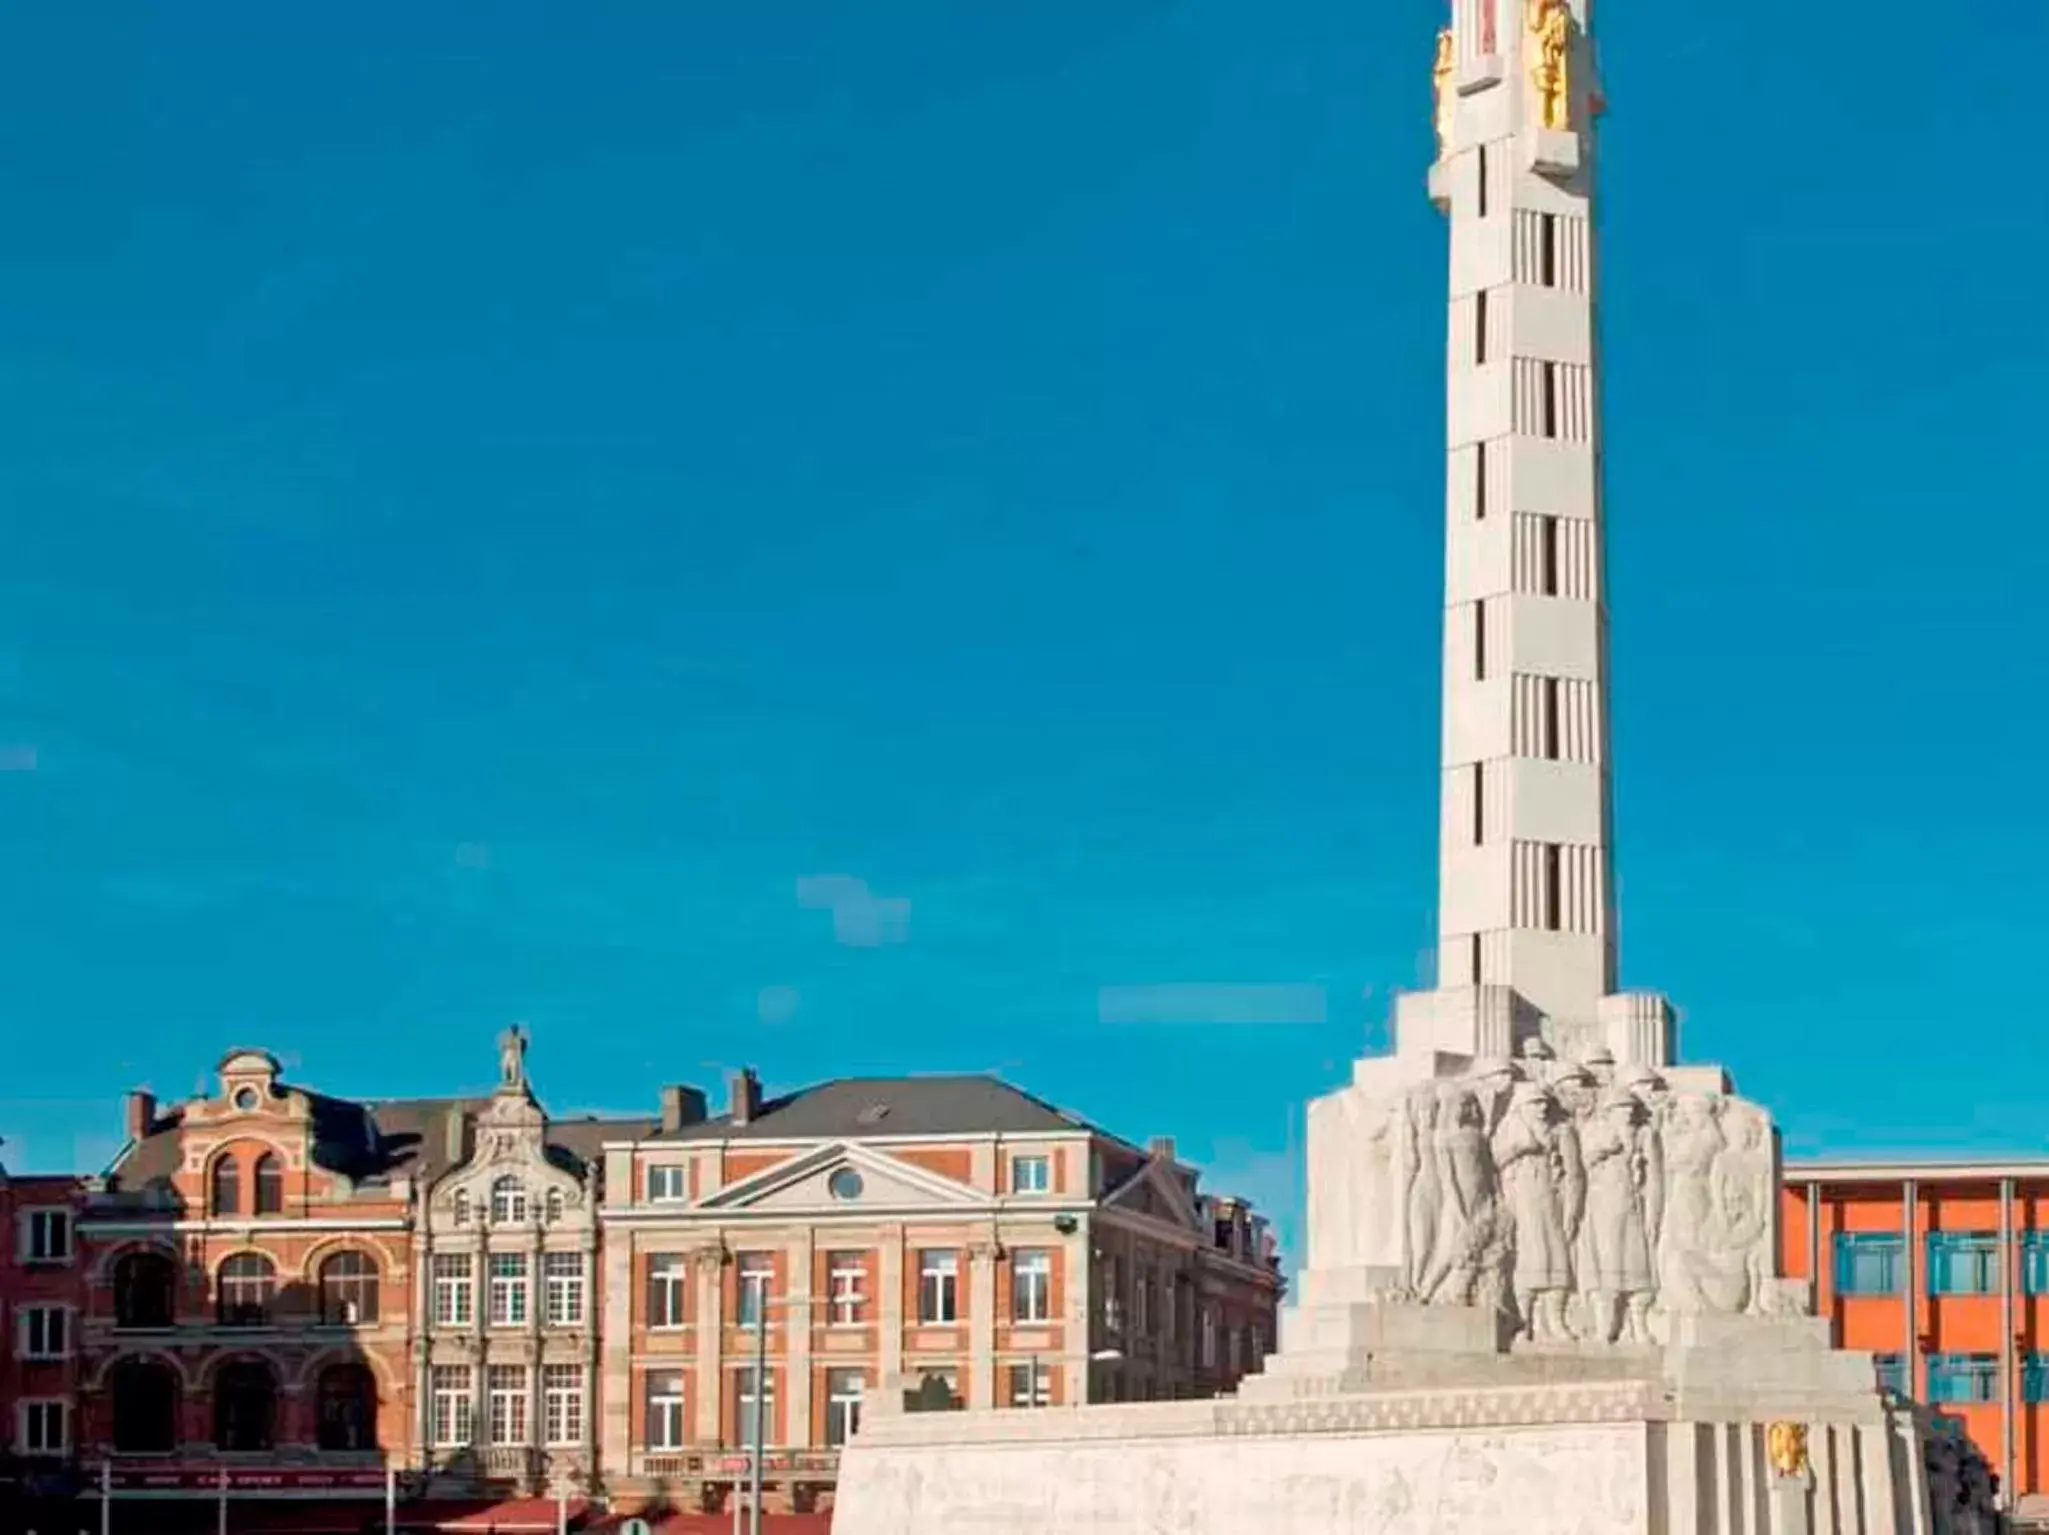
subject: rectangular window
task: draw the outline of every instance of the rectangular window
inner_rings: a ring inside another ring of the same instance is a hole
[[[71,1254],[71,1233],[70,1212],[62,1208],[47,1208],[23,1211],[18,1229],[18,1254],[21,1261],[29,1263],[60,1263],[69,1261]]]
[[[489,1321],[493,1326],[525,1324],[528,1317],[528,1270],[526,1254],[493,1253],[488,1256],[489,1288]]]
[[[64,1455],[68,1450],[68,1405],[63,1400],[23,1400],[18,1404],[17,1441],[23,1455]]]
[[[1471,843],[1475,846],[1483,845],[1485,840],[1485,790],[1484,763],[1474,762],[1472,770]]]
[[[1145,1337],[1150,1335],[1151,1322],[1153,1279],[1152,1270],[1139,1270],[1136,1275],[1132,1299],[1133,1329],[1136,1336]]]
[[[1557,287],[1557,259],[1558,227],[1556,215],[1548,212],[1540,215],[1539,262],[1539,283],[1545,287]]]
[[[863,1289],[865,1274],[863,1254],[859,1252],[835,1252],[828,1255],[828,1314],[830,1324],[842,1326],[860,1324],[864,1319],[864,1302]]]
[[[53,1360],[67,1357],[69,1350],[68,1308],[60,1305],[29,1305],[19,1309],[17,1329],[18,1351],[22,1358],[33,1360]]]
[[[1543,754],[1547,759],[1558,760],[1561,749],[1560,710],[1560,679],[1553,677],[1542,678],[1541,693],[1541,730]]]
[[[2025,1355],[2022,1362],[2022,1395],[2024,1401],[2033,1404],[2049,1402],[2049,1354],[2036,1352]]]
[[[836,1449],[845,1445],[858,1428],[865,1381],[862,1369],[829,1369],[827,1376],[826,1444]]]
[[[733,1371],[734,1395],[733,1443],[748,1448],[758,1443],[766,1445],[772,1441],[774,1404],[774,1370],[765,1372],[761,1391],[756,1391],[756,1371],[748,1365]]]
[[[1476,521],[1484,521],[1487,515],[1488,505],[1487,464],[1487,444],[1483,441],[1475,446],[1475,491],[1474,512]]]
[[[580,1326],[585,1319],[586,1291],[584,1254],[577,1252],[550,1252],[543,1257],[545,1319],[550,1326]]]
[[[1489,315],[1487,290],[1483,289],[1475,295],[1474,314],[1474,363],[1478,365],[1487,363],[1488,341],[1488,323]]]
[[[664,1164],[649,1167],[647,1174],[647,1196],[650,1201],[663,1202],[679,1202],[687,1199],[685,1166],[678,1164]]]
[[[1926,1235],[1926,1270],[1929,1295],[1990,1295],[2001,1289],[1999,1240],[1996,1232],[1935,1232]]]
[[[1474,676],[1476,680],[1485,680],[1487,673],[1487,648],[1486,603],[1484,598],[1473,603],[1474,623]]]
[[[774,1265],[773,1254],[766,1252],[743,1252],[737,1255],[737,1305],[736,1320],[739,1325],[749,1327],[764,1325],[773,1281]]]
[[[438,1326],[468,1326],[474,1320],[472,1262],[470,1254],[436,1254],[432,1261],[433,1318]]]
[[[648,1260],[647,1326],[654,1329],[680,1328],[685,1325],[689,1270],[687,1256],[682,1254],[656,1254]]]
[[[470,1443],[473,1436],[473,1401],[472,1372],[469,1366],[434,1365],[430,1377],[430,1437],[437,1446],[462,1446]]]
[[[958,1319],[958,1252],[951,1250],[922,1250],[919,1254],[919,1299],[918,1320],[925,1324],[952,1323]]]
[[[1546,361],[1541,364],[1542,397],[1541,404],[1541,435],[1546,438],[1556,438],[1559,433],[1558,388],[1558,365],[1554,362]]]
[[[1995,1353],[1944,1353],[1930,1355],[1927,1362],[1926,1401],[1931,1404],[1984,1403],[1999,1400],[1999,1360]]]
[[[1558,844],[1545,844],[1543,848],[1543,925],[1546,930],[1559,931],[1562,925],[1562,850]]]
[[[1206,1305],[1201,1311],[1199,1329],[1199,1359],[1201,1368],[1209,1370],[1216,1368],[1218,1352],[1218,1319],[1214,1310]]]
[[[1050,1404],[1050,1367],[1036,1359],[1027,1363],[1009,1365],[1008,1372],[1010,1406],[1015,1407],[1040,1407]]]
[[[582,1366],[573,1364],[547,1364],[542,1367],[543,1406],[545,1442],[551,1446],[567,1446],[580,1444],[584,1436],[585,1410],[584,1373]]]
[[[2031,1295],[2049,1293],[2049,1232],[2039,1231],[2022,1232],[2021,1266],[2023,1291]]]
[[[1051,1283],[1053,1268],[1053,1254],[1047,1250],[1015,1250],[1012,1255],[1012,1319],[1017,1322],[1044,1323],[1051,1319]]]
[[[1899,1396],[1909,1396],[1911,1384],[1905,1356],[1895,1352],[1874,1354],[1878,1386]]]
[[[1044,1156],[1013,1156],[1010,1163],[1011,1175],[1011,1192],[1021,1194],[1042,1194],[1050,1191],[1050,1159]]]
[[[1835,1289],[1842,1295],[1887,1295],[1899,1293],[1902,1287],[1903,1239],[1899,1232],[1869,1232],[1865,1233],[1837,1233],[1834,1239]]]
[[[685,1446],[685,1376],[680,1370],[649,1373],[646,1379],[645,1439],[647,1448],[654,1450],[677,1450]]]
[[[528,1385],[527,1368],[523,1365],[489,1365],[487,1372],[488,1418],[490,1442],[500,1445],[523,1445],[528,1443]]]
[[[1557,595],[1559,588],[1559,518],[1553,514],[1540,518],[1540,592],[1544,595]]]

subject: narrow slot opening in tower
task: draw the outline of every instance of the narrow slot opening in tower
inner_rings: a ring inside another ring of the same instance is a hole
[[[1477,217],[1484,219],[1488,216],[1489,209],[1488,188],[1488,153],[1485,145],[1480,145],[1475,153],[1477,190],[1476,203]]]
[[[1541,223],[1539,249],[1539,279],[1542,286],[1557,287],[1557,255],[1558,221],[1556,215],[1548,212],[1540,215]]]
[[[1484,764],[1476,761],[1473,765],[1472,782],[1471,840],[1474,846],[1482,845],[1485,839]]]
[[[1558,437],[1558,399],[1557,380],[1558,364],[1547,361],[1541,364],[1540,435],[1546,438]]]
[[[1547,931],[1558,931],[1561,927],[1561,847],[1556,844],[1544,844],[1543,849],[1542,888],[1542,924]]]
[[[1558,595],[1559,518],[1554,515],[1545,515],[1540,522],[1540,590],[1543,595]]]
[[[1483,289],[1476,293],[1474,311],[1474,360],[1476,365],[1486,363],[1488,347],[1488,292]]]
[[[1480,599],[1473,604],[1474,622],[1474,676],[1476,680],[1484,680],[1486,676],[1486,599]]]
[[[1560,680],[1554,676],[1542,679],[1542,706],[1541,734],[1543,753],[1546,759],[1557,760],[1560,756]]]
[[[1488,500],[1487,477],[1487,445],[1484,441],[1476,444],[1475,463],[1475,491],[1474,512],[1476,521],[1486,520]]]

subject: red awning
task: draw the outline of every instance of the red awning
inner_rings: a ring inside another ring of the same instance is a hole
[[[558,1528],[558,1503],[551,1497],[490,1502],[452,1503],[423,1502],[400,1506],[399,1519],[402,1526],[431,1530],[449,1535],[521,1535],[521,1531],[552,1535]],[[569,1529],[582,1531],[588,1504],[573,1499],[567,1507]]]

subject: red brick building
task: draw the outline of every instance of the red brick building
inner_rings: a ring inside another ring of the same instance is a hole
[[[39,1494],[63,1495],[64,1472],[72,1461],[76,1430],[79,1377],[79,1324],[82,1289],[76,1223],[81,1180],[71,1176],[10,1176],[0,1169],[0,1326],[0,1522]]]

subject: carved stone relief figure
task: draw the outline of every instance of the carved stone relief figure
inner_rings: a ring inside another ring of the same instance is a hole
[[[1501,1253],[1496,1182],[1488,1142],[1488,1112],[1479,1095],[1469,1085],[1453,1084],[1444,1092],[1433,1149],[1443,1196],[1435,1249],[1435,1266],[1418,1293],[1425,1300],[1453,1304],[1497,1304],[1500,1298],[1498,1266]]]
[[[1403,1134],[1403,1164],[1408,1176],[1407,1221],[1408,1281],[1417,1295],[1426,1295],[1438,1268],[1438,1240],[1443,1218],[1444,1191],[1441,1167],[1434,1153],[1437,1121],[1443,1105],[1435,1083],[1426,1083],[1406,1094]]]
[[[1771,1203],[1776,1196],[1769,1120],[1755,1105],[1725,1098],[1719,1105],[1725,1147],[1716,1159],[1713,1175],[1714,1202],[1720,1229],[1720,1244],[1727,1254],[1731,1271],[1725,1298],[1730,1309],[1760,1311],[1766,1307],[1775,1261],[1771,1238]],[[1740,1294],[1734,1286],[1740,1275]]]
[[[1512,1234],[1511,1288],[1521,1328],[1531,1339],[1552,1340],[1569,1336],[1565,1307],[1574,1287],[1572,1247],[1580,1217],[1584,1188],[1577,1135],[1552,1098],[1534,1083],[1523,1082],[1514,1090],[1508,1113],[1493,1137],[1493,1152]]]
[[[1736,1309],[1720,1302],[1726,1287],[1720,1278],[1726,1268],[1726,1255],[1716,1249],[1722,1235],[1714,1188],[1714,1162],[1725,1146],[1714,1100],[1699,1093],[1681,1093],[1668,1100],[1659,1128],[1666,1165],[1667,1197],[1658,1258],[1662,1308],[1669,1312],[1685,1314]]]
[[[1652,1235],[1657,1223],[1653,1205],[1662,1201],[1662,1190],[1653,1179],[1651,1147],[1655,1144],[1642,1104],[1627,1092],[1613,1091],[1603,1098],[1586,1131],[1584,1145],[1587,1184],[1586,1229],[1589,1266],[1580,1276],[1585,1295],[1589,1337],[1605,1342],[1649,1343],[1648,1319],[1657,1286],[1652,1257]]]

